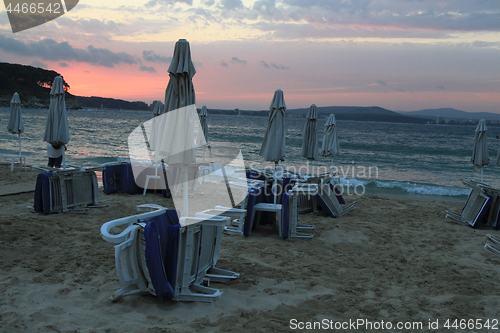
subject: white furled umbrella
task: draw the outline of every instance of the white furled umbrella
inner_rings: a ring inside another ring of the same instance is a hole
[[[150,137],[148,141],[150,150],[154,150],[155,149],[154,145],[157,140],[158,131],[156,130],[158,129],[156,125],[157,120],[156,117],[164,113],[164,106],[162,102],[158,100],[154,101],[153,112],[153,117],[155,117],[151,123]]]
[[[207,107],[204,105],[201,110],[200,114],[199,115],[201,131],[199,132],[204,136],[205,142],[204,144],[202,141],[201,139],[199,145],[209,144],[208,143],[208,130],[207,115],[208,115],[207,111]]]
[[[184,39],[176,41],[173,57],[168,70],[170,78],[165,93],[165,114],[161,115],[159,123],[159,135],[158,140],[155,144],[155,161],[164,161],[170,166],[176,166],[183,170],[184,175],[183,184],[183,208],[184,216],[188,215],[188,167],[196,163],[195,147],[196,149],[195,136],[195,124],[199,121],[195,103],[195,93],[192,79],[196,72],[191,59],[190,48],[188,41]]]
[[[207,145],[210,153],[210,146],[208,146],[208,127],[207,116],[208,116],[207,107],[203,105],[199,115],[200,127],[197,140],[197,144],[203,146],[203,163],[205,163],[206,157],[206,147]]]
[[[64,82],[62,76],[58,76],[54,78],[52,89],[50,93],[50,100],[49,111],[44,136],[43,140],[52,144],[66,144],[70,141],[68,121],[67,120],[67,113],[65,101],[65,97]],[[63,168],[66,168],[65,154],[63,149]]]
[[[15,92],[11,100],[11,109],[10,116],[7,128],[9,132],[14,134],[18,134],[19,146],[19,156],[23,155],[22,154],[21,145],[21,135],[24,131],[24,127],[22,119],[21,108],[21,101],[18,93]]]
[[[164,106],[162,102],[158,100],[154,102],[153,113],[154,116],[157,116],[164,113]]]
[[[276,166],[280,161],[284,161],[286,155],[285,148],[286,147],[285,140],[285,130],[284,123],[286,106],[285,104],[283,92],[280,88],[275,93],[272,101],[270,107],[269,119],[267,128],[259,154],[267,161],[274,161]]]
[[[307,121],[305,125],[302,144],[302,156],[307,159],[313,161],[318,158],[318,139],[317,116],[317,108],[315,104],[312,104],[306,116]]]
[[[333,166],[333,156],[340,154],[340,149],[337,137],[337,129],[336,122],[334,114],[330,114],[325,124],[325,129],[322,146],[321,152],[321,156],[328,157],[332,157],[332,168]]]
[[[473,152],[471,159],[471,163],[475,166],[474,172],[480,172],[481,176],[481,181],[483,181],[483,167],[489,163],[489,155],[487,145],[487,139],[486,135],[487,129],[485,120],[481,119],[479,122],[477,127],[475,131],[474,145]]]

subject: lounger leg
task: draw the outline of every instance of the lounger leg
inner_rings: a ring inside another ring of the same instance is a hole
[[[207,271],[205,277],[209,278],[211,282],[227,282],[231,280],[233,280],[239,277],[241,275],[238,273],[213,267]]]
[[[141,290],[135,285],[130,285],[120,289],[111,296],[110,299],[113,303],[118,301],[122,298],[126,296],[132,295],[143,294],[148,294],[150,293]]]

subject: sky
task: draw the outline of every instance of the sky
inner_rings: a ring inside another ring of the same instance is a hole
[[[51,22],[20,32],[12,33],[4,4],[0,4],[0,61],[34,66],[54,70],[62,74],[71,87],[70,92],[75,95],[109,97],[133,101],[140,100],[150,103],[154,100],[163,100],[168,80],[168,68],[176,40],[183,38],[190,42],[192,58],[197,72],[193,79],[197,107],[252,110],[267,110],[276,89],[283,89],[287,108],[306,108],[313,104],[320,106],[378,106],[392,110],[409,111],[430,108],[453,108],[473,112],[500,112],[500,0],[434,0],[198,0],[80,0],[75,8]]]

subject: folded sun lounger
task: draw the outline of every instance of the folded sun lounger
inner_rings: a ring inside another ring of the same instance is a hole
[[[339,217],[344,215],[354,209],[357,203],[356,201],[355,201],[347,205],[346,206],[345,201],[339,193],[337,193],[331,184],[327,183],[318,188],[315,197],[317,202],[322,209],[331,217]],[[317,186],[313,184],[310,184],[307,186],[312,187]]]
[[[225,282],[236,278],[240,275],[233,272],[215,268],[222,238],[222,228],[228,221],[228,217],[192,218],[179,218],[176,210],[169,210],[157,205],[142,205],[137,208],[154,209],[154,211],[122,218],[105,223],[101,228],[102,237],[109,242],[116,243],[115,250],[115,261],[120,283],[125,286],[119,290],[111,297],[111,301],[117,301],[125,296],[137,294],[150,293],[157,296],[161,296],[164,300],[211,302],[221,296],[222,292],[208,286],[210,282]],[[118,226],[126,226],[125,230],[116,235],[111,234],[110,229]]]
[[[491,195],[487,195],[484,190],[475,184],[462,179],[462,182],[467,186],[471,188],[471,192],[469,194],[465,204],[462,210],[461,214],[454,213],[446,210],[446,217],[458,222],[466,224],[474,228],[476,228],[483,219],[487,213],[490,206],[493,198]]]
[[[34,202],[34,210],[37,212],[43,212],[44,215],[55,213],[65,212],[70,209],[87,207],[89,205],[96,205],[98,202],[98,186],[96,174],[92,171],[82,171],[77,170],[73,171],[69,171],[53,173],[42,173],[38,175],[35,189]]]
[[[499,256],[500,256],[500,238],[487,234],[486,241],[485,246],[484,244],[484,249],[489,251],[490,252]]]

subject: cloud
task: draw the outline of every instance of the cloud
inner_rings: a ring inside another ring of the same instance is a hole
[[[298,29],[294,29],[294,33],[301,35],[301,28],[307,24],[314,28],[308,31],[315,37],[314,33],[324,36],[324,29],[330,30],[330,34],[341,37],[345,32],[349,37],[359,32],[361,36],[375,29],[377,34],[392,34],[397,33],[401,35],[420,33],[432,37],[432,33],[439,32],[446,37],[451,31],[500,31],[500,1],[490,1],[474,2],[462,0],[452,1],[437,1],[429,0],[407,1],[363,0],[354,1],[338,0],[285,0],[281,1],[269,0],[257,0],[252,7],[252,11],[260,16],[260,20],[255,20],[253,24],[270,24],[275,26],[286,23],[290,23],[289,28],[296,24]]]
[[[289,68],[285,66],[276,64],[272,62],[268,63],[267,63],[263,60],[259,63],[266,68],[271,68],[283,70],[288,70]]]
[[[378,85],[384,86],[388,86],[388,83],[386,81],[378,80],[376,81]]]
[[[65,62],[61,62],[58,64],[62,67],[70,67],[68,66],[70,65]]]
[[[232,57],[231,62],[233,63],[242,64],[246,64],[246,60],[240,60],[240,59],[236,57]]]
[[[221,66],[224,67],[228,67],[228,65],[223,59],[220,63]]]
[[[169,63],[172,59],[172,57],[162,56],[157,54],[152,50],[148,51],[143,51],[143,59],[150,62],[161,63]]]
[[[184,3],[191,6],[193,5],[193,1],[191,0],[151,0],[144,5],[146,8],[150,8],[154,7],[158,5],[169,6],[174,5],[177,3]]]
[[[153,73],[154,73],[158,72],[153,67],[147,66],[141,65],[143,66],[140,66],[139,70],[141,71],[145,71]]]
[[[48,68],[48,64],[41,62],[37,60],[34,60],[30,65],[34,67],[37,67],[46,69]]]
[[[240,9],[244,7],[244,6],[241,0],[221,0],[221,4],[223,9],[227,10],[231,10]]]
[[[19,55],[28,56],[36,55],[44,60],[55,61],[70,61],[83,62],[98,66],[102,66],[112,68],[121,63],[132,64],[138,63],[138,60],[132,55],[122,52],[114,52],[105,48],[96,48],[90,45],[85,49],[74,48],[67,42],[58,43],[52,39],[44,39],[34,42],[23,42],[7,37],[0,35],[0,48],[7,52]]]

